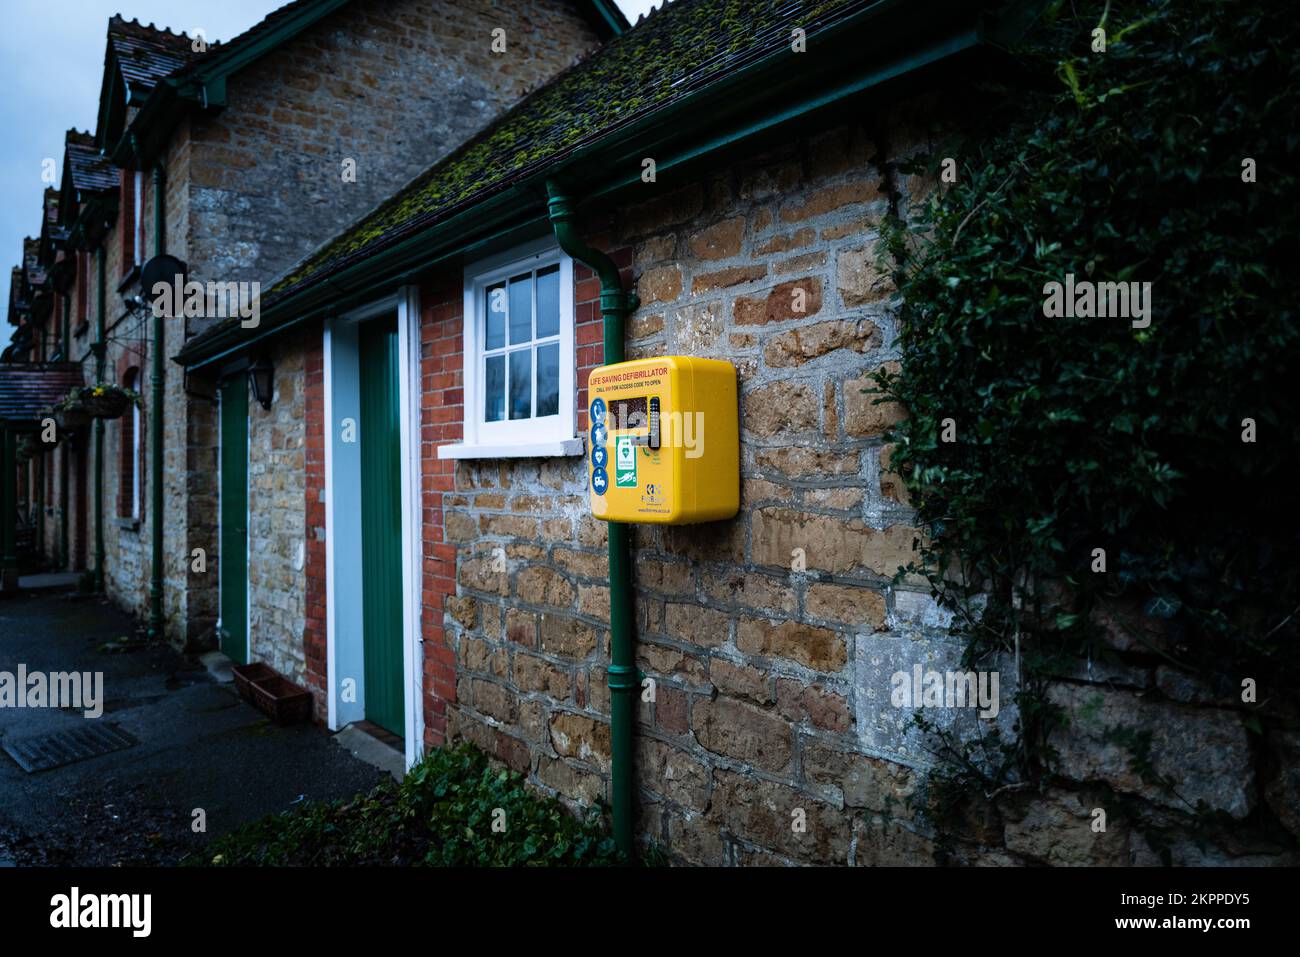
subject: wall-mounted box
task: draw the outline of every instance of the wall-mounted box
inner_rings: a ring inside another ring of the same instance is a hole
[[[590,440],[588,444],[589,491],[592,515],[603,520],[633,523],[687,524],[732,518],[739,509],[739,446],[736,368],[727,361],[680,356],[663,356],[608,365],[592,370],[589,381]]]

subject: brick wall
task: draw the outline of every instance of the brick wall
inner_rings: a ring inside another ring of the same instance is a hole
[[[447,742],[449,711],[456,703],[456,640],[444,622],[444,610],[454,614],[459,606],[456,591],[457,548],[447,537],[444,518],[445,506],[455,487],[453,462],[437,459],[436,446],[458,442],[463,438],[463,349],[461,320],[463,281],[458,271],[445,269],[421,283],[420,367],[421,437],[420,441],[422,526],[421,625],[425,746],[435,747]]]
[[[303,421],[305,426],[304,451],[304,499],[306,561],[303,600],[303,649],[305,686],[313,692],[315,721],[323,725],[327,719],[327,606],[325,539],[326,525],[324,497],[325,485],[325,418],[322,334],[319,324],[312,324],[303,334]]]

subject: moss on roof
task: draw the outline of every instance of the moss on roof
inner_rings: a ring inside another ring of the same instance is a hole
[[[590,141],[717,80],[739,66],[790,45],[793,27],[811,31],[871,5],[867,0],[676,0],[529,96],[353,226],[308,257],[268,291],[268,297],[280,298],[418,231],[478,197],[484,197],[533,168],[542,167],[579,143]]]

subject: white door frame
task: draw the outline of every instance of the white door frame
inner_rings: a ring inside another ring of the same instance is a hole
[[[340,579],[336,541],[359,533],[359,503],[348,499],[359,494],[359,483],[339,471],[351,467],[341,443],[341,421],[357,411],[357,381],[356,326],[362,321],[393,312],[397,313],[401,486],[401,523],[405,761],[408,768],[418,761],[423,751],[422,648],[420,635],[421,519],[419,474],[420,424],[419,399],[419,304],[417,287],[407,285],[396,293],[339,316],[325,319],[323,338],[323,379],[325,436],[326,608],[328,728],[335,731],[364,715],[363,655],[357,653],[362,645],[339,649],[338,636],[342,628],[359,632],[361,575]],[[356,681],[356,703],[340,701],[339,683],[344,676]],[[340,676],[340,657],[353,664],[362,661],[356,675]],[[358,542],[339,550],[359,557]],[[348,593],[344,602],[337,601],[341,584]],[[349,601],[358,603],[355,608],[344,607]],[[359,466],[359,449],[352,454]]]

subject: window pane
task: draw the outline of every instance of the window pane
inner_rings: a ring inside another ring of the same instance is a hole
[[[558,342],[542,346],[537,349],[537,417],[557,414],[559,405],[559,347]]]
[[[558,265],[537,272],[537,329],[536,334],[539,339],[559,334],[559,269]],[[539,379],[541,374],[539,364]]]
[[[505,356],[498,355],[486,358],[486,368],[484,392],[485,400],[485,421],[501,421],[504,417],[505,376],[504,372]]]
[[[532,341],[532,290],[531,275],[526,274],[511,278],[509,286],[509,342],[513,345]]]
[[[505,345],[505,323],[507,300],[504,284],[500,283],[490,287],[486,291],[486,321],[485,348],[489,350],[499,348]]]
[[[511,419],[523,419],[531,417],[532,395],[531,380],[532,374],[531,365],[532,349],[522,349],[509,354],[510,362],[510,385],[509,402]]]

